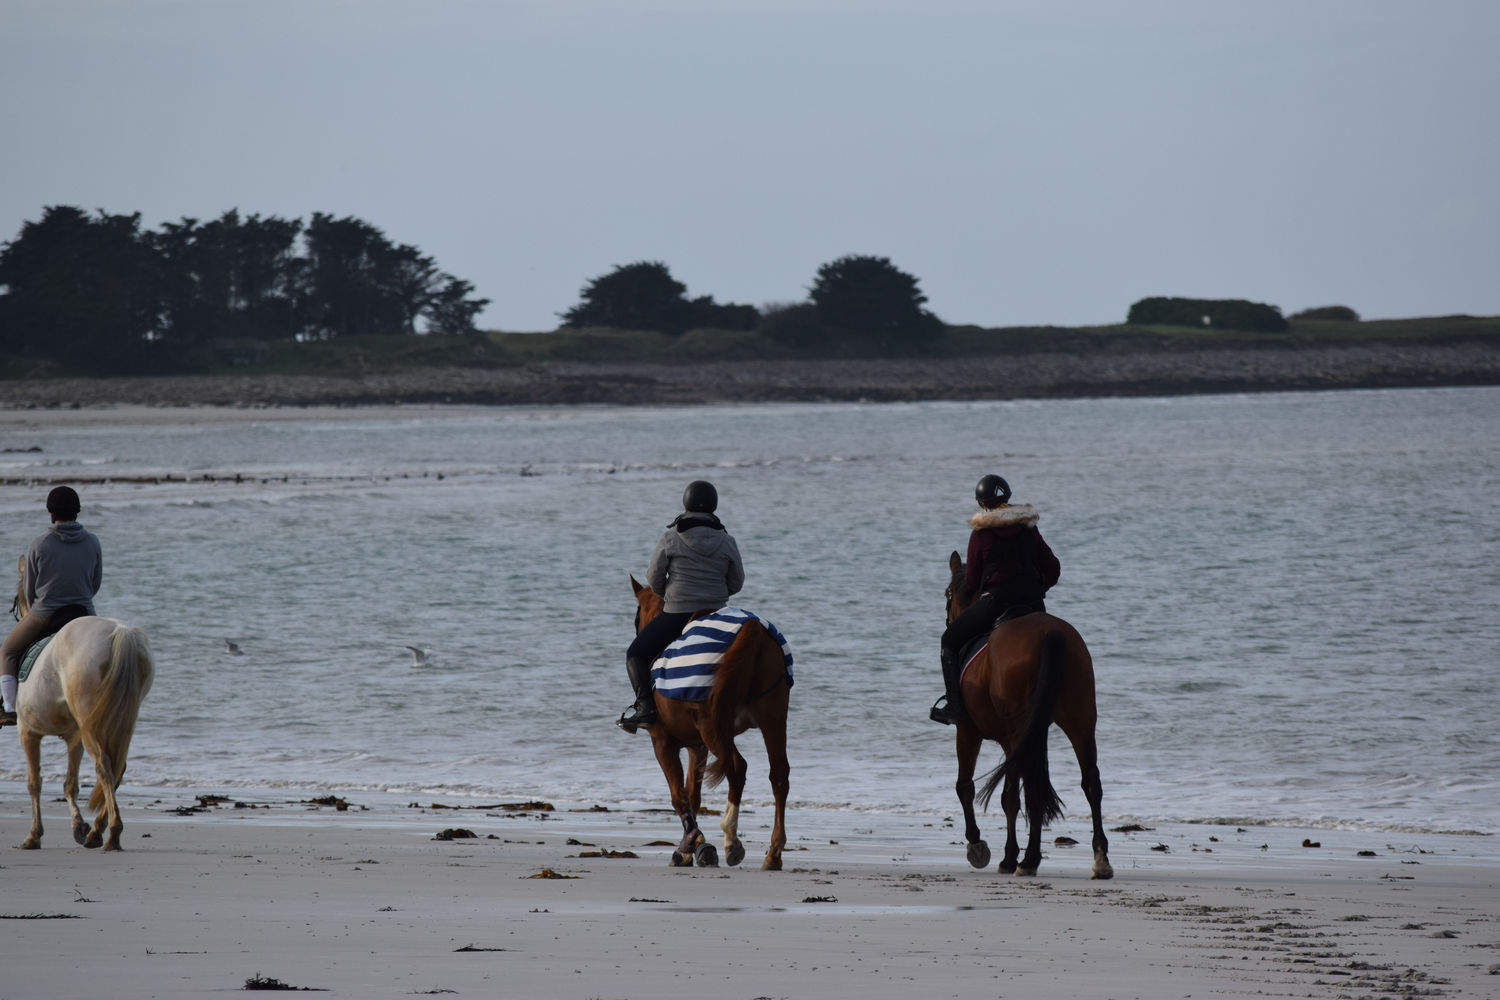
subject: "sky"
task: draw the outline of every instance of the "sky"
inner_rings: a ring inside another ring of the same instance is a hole
[[[1500,8],[1495,0],[634,0],[0,0],[0,242],[54,204],[142,215],[142,227],[238,211],[306,220],[315,211],[358,217],[427,254],[490,301],[478,324],[505,331],[553,330],[589,280],[636,261],[663,261],[691,295],[759,306],[804,301],[820,266],[847,254],[879,255],[917,278],[933,312],[952,325],[1089,325],[1122,322],[1131,303],[1149,295],[1253,299],[1293,311],[1346,304],[1368,319],[1500,312]]]

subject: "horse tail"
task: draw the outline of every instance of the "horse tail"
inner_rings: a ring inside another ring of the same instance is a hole
[[[756,673],[758,653],[753,644],[770,637],[758,622],[750,619],[744,623],[735,639],[720,661],[705,707],[710,724],[703,736],[713,758],[706,767],[705,778],[709,788],[715,787],[725,779],[738,753],[734,742],[736,718],[740,709],[749,700]]]
[[[1062,803],[1050,780],[1047,756],[1047,735],[1054,718],[1056,704],[1060,693],[1067,642],[1061,631],[1049,630],[1042,638],[1036,676],[1025,729],[1013,752],[988,775],[979,798],[982,806],[987,807],[994,790],[1010,775],[1018,776],[1022,784],[1028,820],[1034,826],[1041,827],[1063,815]]]
[[[100,692],[84,718],[80,720],[80,728],[94,738],[112,766],[114,787],[118,787],[125,773],[128,753],[140,705],[152,683],[153,665],[144,631],[138,627],[118,626],[110,637],[111,653],[100,680]],[[105,805],[105,790],[96,782],[89,800],[89,808],[96,810]]]

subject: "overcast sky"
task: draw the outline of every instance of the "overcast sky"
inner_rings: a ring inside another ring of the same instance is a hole
[[[478,322],[502,330],[552,330],[586,281],[632,261],[662,260],[693,295],[758,305],[804,299],[820,265],[848,253],[883,256],[917,277],[933,311],[951,324],[1096,324],[1122,321],[1130,303],[1147,295],[1252,298],[1284,309],[1343,303],[1369,318],[1500,312],[1500,0],[1060,0],[537,0],[0,0],[0,241],[53,204],[142,215],[145,227],[229,210],[307,219],[314,211],[356,216],[417,247],[493,302]]]

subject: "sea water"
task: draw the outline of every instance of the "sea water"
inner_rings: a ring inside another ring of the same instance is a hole
[[[975,480],[996,471],[1041,515],[1039,526],[1063,566],[1048,609],[1074,623],[1092,647],[1097,678],[1099,758],[1108,820],[1295,824],[1368,830],[1500,832],[1500,516],[1500,388],[1037,401],[640,407],[250,411],[201,423],[198,411],[154,411],[152,421],[48,421],[0,434],[0,548],[18,554],[48,523],[41,501],[54,482],[75,482],[84,500],[81,521],[103,539],[106,574],[97,609],[148,630],[158,672],[133,744],[127,786],[272,796],[304,793],[665,807],[665,786],[645,735],[626,736],[612,724],[631,699],[622,664],[635,610],[630,587],[692,478],[717,484],[722,517],[744,553],[748,583],[732,602],[774,621],[796,657],[789,734],[793,809],[947,816],[955,811],[953,731],[925,718],[941,687],[937,657],[949,552],[965,548]],[[1052,775],[1072,815],[1087,813],[1066,739],[1052,730]],[[765,756],[753,731],[739,740],[751,764],[746,805],[766,805]],[[20,748],[0,740],[0,786],[24,796]],[[60,780],[62,749],[47,742],[45,780]],[[420,668],[407,645],[430,650]]]

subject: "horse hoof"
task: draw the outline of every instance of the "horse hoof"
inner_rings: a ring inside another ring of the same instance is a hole
[[[746,853],[742,844],[738,840],[732,844],[726,847],[725,858],[727,865],[731,867],[738,866],[743,860]]]
[[[73,835],[76,843],[80,845],[86,845],[90,827],[87,823],[80,823],[74,826],[73,831]]]
[[[981,840],[969,844],[967,850],[968,861],[973,868],[980,869],[987,867],[991,858],[991,853],[985,841]]]
[[[678,850],[672,853],[670,862],[670,866],[675,867],[692,867],[693,863],[692,856],[682,851]]]
[[[1001,874],[1015,874],[1017,871],[1017,863],[1013,860],[1002,860],[997,867],[997,872]]]
[[[1094,879],[1105,880],[1112,879],[1114,873],[1112,867],[1106,862],[1100,864],[1096,864],[1093,868],[1091,877]]]
[[[694,851],[693,859],[698,867],[711,868],[718,866],[718,856],[717,851],[712,844],[703,843]]]
[[[103,840],[102,836],[88,836],[83,842],[83,846],[88,849],[95,849],[99,847],[103,844]]]
[[[1037,871],[1037,866],[1018,866],[1014,873],[1016,877],[1034,877]]]
[[[762,868],[763,871],[781,871],[783,866],[781,857],[768,855],[763,863]]]
[[[28,850],[35,850],[40,848],[40,841],[35,838],[28,837],[20,846],[21,849]]]

